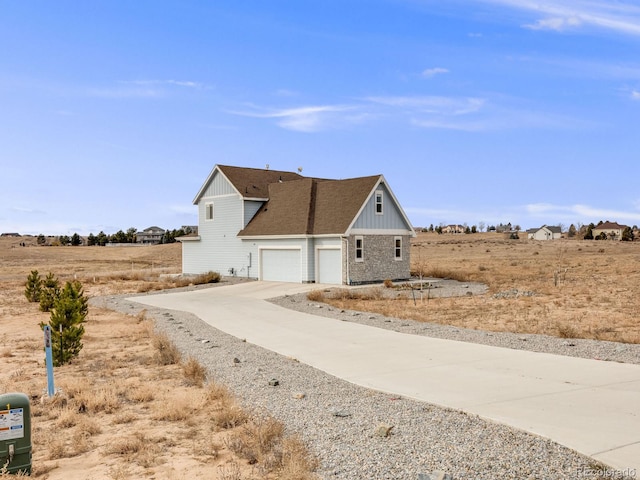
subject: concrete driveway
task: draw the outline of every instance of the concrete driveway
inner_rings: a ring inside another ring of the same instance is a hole
[[[640,366],[538,353],[418,336],[296,312],[268,303],[265,299],[317,289],[321,286],[270,282],[251,282],[194,291],[134,297],[128,300],[155,307],[190,312],[215,328],[280,354],[293,357],[306,364],[358,385],[476,414],[548,438],[605,463],[618,470],[633,469],[640,473]]]

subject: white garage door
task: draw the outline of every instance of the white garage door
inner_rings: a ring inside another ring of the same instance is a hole
[[[301,249],[263,249],[261,252],[261,279],[267,281],[301,282]]]
[[[341,249],[318,249],[318,278],[316,282],[326,284],[342,284],[341,259]]]

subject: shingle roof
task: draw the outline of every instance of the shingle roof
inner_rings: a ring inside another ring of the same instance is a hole
[[[628,227],[625,225],[621,225],[615,222],[608,222],[608,221],[596,226],[595,229],[608,229],[606,230],[613,229],[619,229],[623,230]]]
[[[304,177],[296,173],[283,171],[239,167],[218,165],[218,169],[223,173],[238,191],[242,196],[250,198],[269,198],[269,185],[284,182],[303,179]]]
[[[268,200],[244,229],[239,232],[238,236],[279,235],[303,235],[342,234],[346,232],[378,182],[382,177],[378,175],[344,180],[329,180],[306,178],[296,181],[286,181],[270,184],[268,190]]]

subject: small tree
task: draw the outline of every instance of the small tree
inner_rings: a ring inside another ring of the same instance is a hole
[[[623,230],[621,240],[624,241],[633,241],[634,239],[634,234],[631,228],[627,226],[627,227]]]
[[[39,302],[41,297],[42,289],[42,278],[37,270],[33,270],[28,277],[25,286],[25,295],[29,302]]]
[[[80,236],[76,233],[74,233],[71,238],[71,245],[74,246],[78,246],[81,244],[81,240]]]
[[[573,224],[571,224],[568,231],[568,237],[571,238],[575,237],[577,233],[577,230],[575,225]]]
[[[40,310],[44,312],[49,312],[54,306],[55,300],[59,297],[60,293],[60,285],[58,280],[53,273],[50,272],[47,276],[43,282],[39,299],[40,303]]]
[[[54,366],[59,366],[69,362],[79,354],[83,346],[82,339],[84,332],[84,324],[88,311],[88,304],[80,282],[75,281],[66,283],[59,296],[55,301],[51,314],[49,324],[52,336],[52,353]],[[46,326],[42,322],[41,327]]]
[[[593,230],[595,227],[596,226],[592,223],[590,223],[587,227],[586,233],[585,234],[583,238],[586,240],[593,240],[594,238],[593,234]]]

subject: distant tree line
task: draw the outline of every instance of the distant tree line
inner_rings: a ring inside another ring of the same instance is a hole
[[[477,225],[468,226],[465,222],[462,226],[462,231],[456,233],[473,234],[485,231],[485,227],[487,232],[494,232],[501,233],[516,232],[520,231],[520,225],[513,226],[510,222],[506,224],[500,223],[497,225],[488,225],[483,222],[479,222]],[[420,229],[424,232],[434,232],[439,234],[443,233],[447,226],[446,224],[442,223],[437,226],[432,225]]]
[[[88,246],[104,246],[110,243],[137,243],[136,233],[138,229],[131,227],[125,231],[121,230],[109,235],[102,231],[95,235],[91,232],[86,238],[86,242],[77,232],[70,236],[66,235],[61,235],[53,238],[50,245],[69,246],[77,246],[85,244]],[[191,229],[187,227],[178,229],[166,230],[161,239],[160,243],[163,244],[175,243],[177,237],[183,236],[191,233]],[[39,234],[36,240],[38,245],[47,245],[48,241],[47,237],[43,234]]]

